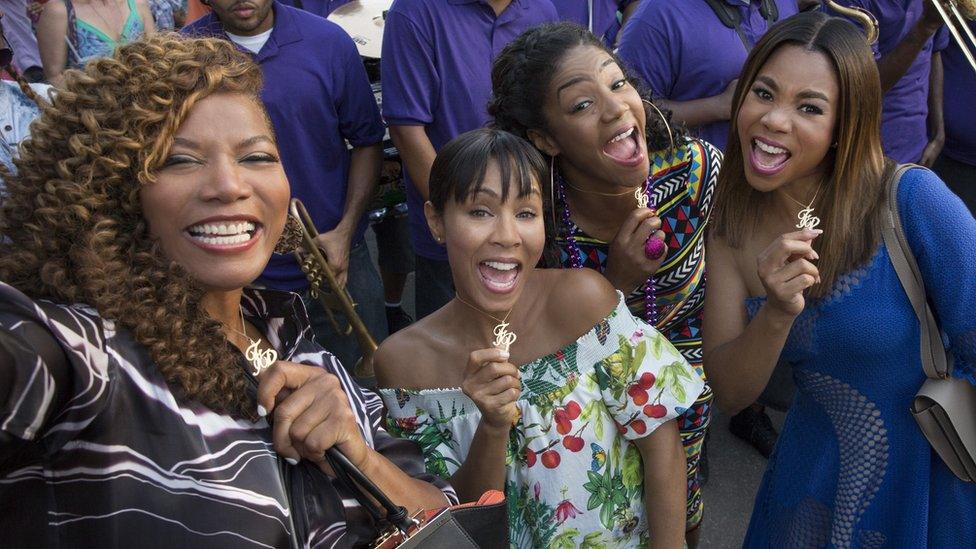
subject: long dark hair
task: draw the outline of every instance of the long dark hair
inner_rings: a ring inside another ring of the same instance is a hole
[[[812,12],[797,15],[774,25],[750,52],[739,80],[733,100],[730,136],[717,186],[713,228],[717,236],[725,238],[731,247],[738,248],[756,227],[770,196],[751,187],[744,176],[744,164],[737,122],[738,113],[759,72],[780,48],[790,45],[821,53],[832,63],[839,83],[835,140],[837,145],[823,182],[817,203],[817,210],[824,222],[825,233],[813,243],[821,258],[818,263],[822,282],[810,289],[810,297],[823,297],[830,291],[838,276],[870,261],[879,243],[880,216],[885,177],[893,167],[883,154],[880,137],[881,93],[879,74],[871,51],[861,31],[847,20]]]
[[[579,46],[591,46],[602,50],[612,57],[645,101],[651,101],[651,96],[642,82],[631,73],[623,62],[596,36],[584,28],[573,23],[561,22],[540,25],[524,32],[505,47],[494,62],[491,75],[493,92],[487,108],[495,127],[508,131],[527,139],[529,130],[546,130],[548,126],[543,107],[554,75],[566,54],[572,49]],[[652,107],[645,109],[647,149],[653,151],[667,149],[671,144],[668,128]],[[682,134],[681,130],[671,123],[672,131]],[[670,124],[670,111],[662,110]]]

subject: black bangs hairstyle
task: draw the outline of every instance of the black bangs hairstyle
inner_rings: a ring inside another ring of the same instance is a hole
[[[493,126],[527,139],[528,130],[548,130],[543,108],[554,76],[567,52],[578,46],[588,46],[600,49],[612,58],[623,72],[630,85],[636,89],[643,100],[652,102],[648,89],[600,39],[586,29],[574,23],[562,22],[542,24],[524,32],[503,48],[492,67],[492,96],[487,107],[488,113],[493,119]],[[668,127],[653,108],[645,106],[646,138],[649,151],[664,150],[671,145]],[[671,122],[671,112],[665,109],[660,109],[669,122],[676,143],[681,141],[687,134],[684,128]]]
[[[429,193],[430,201],[437,212],[443,212],[448,199],[460,204],[465,202],[482,188],[486,172],[490,163],[494,162],[499,168],[502,190],[502,201],[507,200],[515,187],[516,196],[523,197],[531,193],[535,182],[546,201],[544,187],[549,177],[548,166],[542,155],[527,141],[508,132],[496,129],[484,128],[464,133],[447,143],[436,156],[432,166],[429,181]]]

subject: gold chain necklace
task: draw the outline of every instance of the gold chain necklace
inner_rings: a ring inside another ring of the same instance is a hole
[[[564,180],[567,187],[577,192],[607,197],[618,197],[630,194],[636,194],[642,191],[642,187],[640,186],[636,187],[636,193],[633,189],[617,193],[610,193],[586,189],[578,187]]]
[[[798,223],[794,226],[798,229],[815,229],[821,222],[820,218],[813,215],[814,210],[813,205],[818,196],[822,186],[821,184],[818,188],[810,202],[807,205],[795,199],[784,190],[782,190],[784,195],[802,208],[797,215]]]
[[[253,368],[252,375],[257,376],[277,362],[278,356],[277,351],[273,349],[266,349],[262,350],[260,347],[260,338],[257,340],[252,339],[246,332],[246,327],[242,307],[239,307],[242,329],[245,331],[240,331],[228,325],[225,325],[231,330],[241,335],[247,340],[249,344],[244,353],[245,357]]]
[[[474,310],[494,320],[499,323],[493,329],[493,333],[495,338],[490,345],[509,353],[510,346],[516,341],[517,337],[515,333],[508,330],[508,319],[514,308],[509,310],[505,317],[500,319],[484,311],[472,304],[462,298],[458,292],[456,292],[456,298],[462,303]]]
[[[107,36],[109,32],[113,32],[115,28],[102,14],[96,7],[98,0],[94,0],[88,4],[91,7],[92,11],[102,22],[105,26]],[[122,37],[124,30],[125,19],[121,19],[121,26],[118,30],[118,37],[111,39],[117,43]],[[118,2],[115,2],[116,5],[112,12],[120,16],[119,9],[122,5]]]

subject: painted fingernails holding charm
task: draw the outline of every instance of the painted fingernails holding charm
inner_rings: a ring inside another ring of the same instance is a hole
[[[644,250],[645,257],[650,260],[656,260],[663,256],[666,248],[663,240],[655,237],[650,237],[645,241]]]

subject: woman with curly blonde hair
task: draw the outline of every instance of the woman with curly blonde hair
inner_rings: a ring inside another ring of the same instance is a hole
[[[454,495],[446,485],[424,475],[421,457],[412,443],[396,440],[378,427],[382,405],[378,397],[359,388],[330,354],[313,343],[302,304],[293,294],[244,288],[262,272],[285,226],[289,189],[270,126],[258,96],[261,83],[259,68],[226,41],[156,36],[119,48],[114,55],[65,74],[64,84],[23,143],[15,175],[0,167],[7,188],[0,212],[0,487],[0,526],[6,546],[133,546],[137,544],[218,547],[352,544],[375,534],[366,514],[344,487],[322,474],[324,449],[336,446],[398,503],[409,510],[442,506]],[[307,489],[299,507],[291,508],[288,495],[298,484]],[[282,358],[264,371],[256,355]]]

